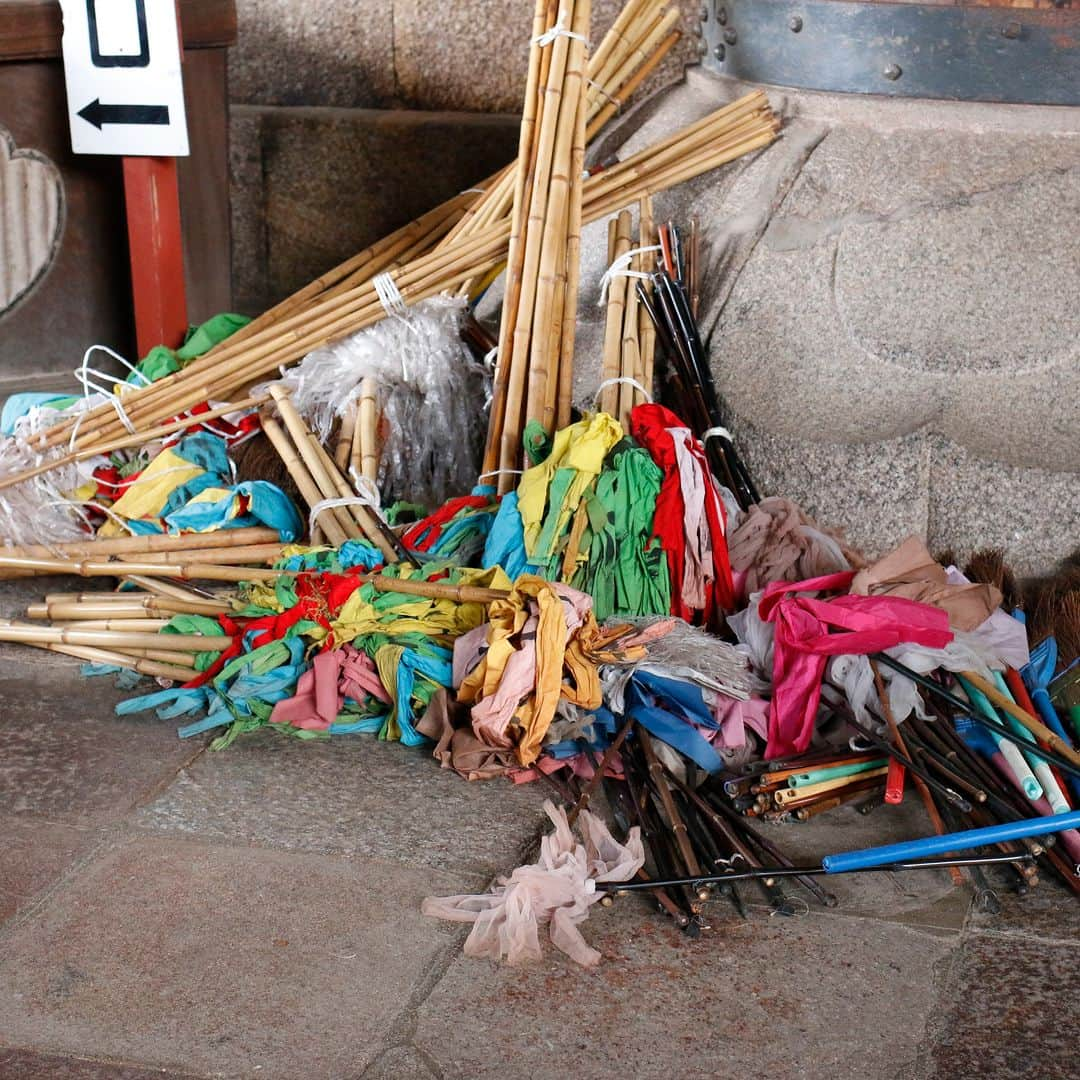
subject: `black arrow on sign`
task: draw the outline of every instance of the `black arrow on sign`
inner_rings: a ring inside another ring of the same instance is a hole
[[[80,110],[78,115],[101,131],[104,124],[152,125],[169,125],[169,107],[161,105],[105,105],[96,99]]]

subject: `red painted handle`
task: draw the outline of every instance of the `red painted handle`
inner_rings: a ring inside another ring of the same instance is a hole
[[[903,799],[906,771],[904,766],[893,757],[889,762],[884,800],[886,803],[896,805],[902,803]]]

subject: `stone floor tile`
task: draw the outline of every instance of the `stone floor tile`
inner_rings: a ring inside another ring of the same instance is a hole
[[[411,748],[362,735],[343,737],[327,742],[304,742],[268,732],[241,739],[224,751],[205,753],[153,802],[140,810],[135,821],[141,828],[202,839],[393,859],[414,866],[466,871],[474,884],[481,884],[496,871],[514,869],[522,848],[532,840],[541,824],[540,804],[548,793],[538,783],[516,787],[503,780],[469,783],[438,767],[426,748]]]
[[[11,1050],[0,1048],[0,1080],[194,1080],[196,1074],[79,1058],[44,1054],[31,1050]]]
[[[940,997],[943,1006],[931,1025],[926,1075],[944,1080],[974,1075],[1022,1080],[1070,1080],[1077,1075],[1075,947],[1053,946],[976,933],[967,940],[952,965]]]
[[[836,914],[888,920],[960,931],[971,894],[965,890],[954,890],[948,872],[935,870],[903,873],[876,873],[837,875],[819,879],[822,886],[838,898]],[[799,864],[818,864],[824,855],[918,838],[931,833],[924,811],[918,801],[908,798],[899,806],[880,806],[864,816],[850,803],[803,823],[780,825],[764,823],[756,827],[792,861]]]
[[[0,821],[0,923],[21,912],[43,891],[63,874],[82,852],[86,851],[96,840],[95,831],[24,818],[3,817]]]
[[[768,1076],[810,1080],[854,1076],[872,1080],[891,1078],[914,1053],[931,1009],[934,968],[949,952],[949,943],[902,927],[839,917],[772,918],[756,910],[746,922],[721,912],[701,939],[692,942],[658,917],[642,919],[643,904],[628,897],[608,911],[595,908],[584,928],[585,938],[605,956],[598,969],[584,970],[549,949],[542,964],[515,968],[460,957],[419,1011],[416,1044],[437,1062],[444,1078],[528,1077],[532,1080],[633,1076],[637,1080],[666,1080],[673,1076]]]
[[[413,1046],[396,1046],[389,1049],[362,1074],[362,1080],[438,1080],[439,1074],[433,1062]]]
[[[1002,885],[995,890],[1001,910],[995,914],[979,909],[973,910],[968,924],[971,931],[1017,936],[1028,942],[1037,940],[1062,943],[1073,942],[1080,943],[1080,901],[1043,871],[1038,887],[1021,896],[1010,890],[1004,875],[995,875],[991,882],[993,886]]]
[[[460,879],[390,863],[206,846],[157,838],[127,839],[98,859],[5,940],[0,956],[0,1043],[214,1075],[314,1080],[357,1075],[381,1052],[383,1040],[418,982],[447,960],[457,938],[453,928],[419,917],[418,904],[427,893],[460,889]]]
[[[179,741],[173,727],[152,717],[116,717],[113,707],[132,692],[116,690],[111,676],[87,680],[80,675],[78,661],[46,655],[46,667],[30,649],[7,661],[0,672],[0,812],[32,815],[67,824],[98,825],[120,818],[139,802],[148,798],[200,749],[198,740]]]

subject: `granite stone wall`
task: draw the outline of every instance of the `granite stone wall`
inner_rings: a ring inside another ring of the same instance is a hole
[[[870,553],[885,550],[912,532],[927,537],[933,550],[1001,546],[1021,572],[1042,572],[1080,543],[1080,311],[1072,299],[1080,268],[1080,109],[903,100],[765,89],[784,118],[783,136],[767,150],[665,193],[657,199],[657,217],[683,221],[698,214],[709,253],[702,285],[703,331],[710,338],[713,375],[729,411],[727,420],[762,492],[789,495]],[[607,146],[627,154],[704,115],[750,87],[691,68],[684,83],[652,99],[608,135]],[[605,223],[584,230],[582,280],[586,283],[576,349],[576,401],[589,404],[598,381],[602,319],[597,286],[606,261]]]
[[[252,313],[284,297],[315,275],[452,194],[480,180],[513,156],[527,61],[533,0],[458,0],[440,5],[411,0],[323,0],[315,5],[292,0],[237,0],[240,35],[230,54],[230,99],[232,103],[232,186],[235,302],[238,308]],[[684,38],[642,91],[672,83],[696,54],[695,18],[687,18]],[[622,6],[622,0],[594,0],[593,39],[598,40]]]

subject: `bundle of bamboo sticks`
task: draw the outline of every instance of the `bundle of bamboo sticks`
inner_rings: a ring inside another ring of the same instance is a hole
[[[216,563],[221,565],[268,564],[280,558],[282,547],[277,530],[265,526],[224,530],[203,534],[157,534],[98,540],[89,537],[85,540],[55,544],[0,548],[0,553],[10,562],[0,569],[0,578],[24,576],[33,572],[19,569],[10,560],[41,559],[114,559],[125,561],[159,562],[166,565],[180,563]]]
[[[406,555],[398,539],[372,507],[362,503],[334,460],[323,447],[317,436],[307,427],[285,389],[278,384],[269,389],[284,427],[265,409],[261,415],[263,430],[279,455],[326,538],[337,548],[348,539],[367,539],[380,550],[388,562],[395,562]],[[362,425],[358,423],[355,431],[360,432]]]
[[[263,314],[206,356],[209,360],[229,349],[262,340],[269,331],[327,302],[343,296],[380,274],[396,271],[440,247],[458,246],[458,242],[508,221],[514,189],[514,166],[508,166],[476,188],[463,192],[333,268]],[[588,138],[593,138],[657,67],[681,36],[676,27],[680,16],[677,8],[665,11],[666,0],[629,0],[595,53],[588,69]],[[101,419],[118,420],[109,406],[98,411],[85,430],[89,436]],[[496,263],[475,272],[464,271],[457,281],[443,287],[459,288]],[[61,438],[47,440],[46,445],[59,445]],[[71,435],[71,423],[62,426],[66,435]]]
[[[678,8],[666,9],[667,0],[629,0],[600,44],[587,61],[584,94],[586,146],[656,68],[682,35],[676,27],[681,16]],[[492,177],[483,185],[481,197],[467,210],[438,244],[443,247],[466,238],[510,216],[517,191],[517,161]],[[530,67],[525,110],[536,93],[543,93],[549,77],[552,52],[541,50],[539,72]],[[550,1],[537,4],[534,14],[533,35],[539,37],[558,20],[558,4]],[[525,125],[526,112],[523,116],[522,140],[535,134],[536,115]],[[457,286],[460,295],[470,294],[477,281],[470,276]]]
[[[378,441],[379,412],[378,387],[375,378],[367,377],[360,382],[360,398],[346,413],[339,431],[334,456],[334,462],[338,470],[354,478],[362,477],[373,485],[377,482],[380,457]]]
[[[31,623],[0,619],[0,641],[19,643],[91,662],[121,666],[149,676],[187,682],[196,676],[195,658],[198,653],[221,652],[234,644],[230,634],[162,633],[170,620],[178,614],[197,614],[213,619],[225,615],[236,617],[244,602],[236,591],[208,592],[160,579],[187,568],[162,565],[137,568],[152,579],[133,572],[123,580],[140,588],[131,591],[47,594],[42,602],[29,605],[25,616]],[[441,581],[389,577],[375,573],[366,578],[377,590],[464,603],[489,603],[507,598],[507,591]],[[244,570],[234,567],[196,567],[193,576],[204,577],[203,570],[223,570],[222,581],[274,580],[287,572],[276,570]],[[76,573],[92,564],[55,560],[57,572]],[[103,563],[114,576],[129,568]]]
[[[537,0],[533,39],[514,182],[514,193],[505,294],[498,345],[507,384],[499,437],[501,459],[509,467],[517,455],[525,420],[535,417],[548,432],[569,418],[573,347],[577,301],[587,98],[584,92],[583,75],[591,9],[590,0],[568,0],[552,21],[548,0]]]
[[[600,399],[600,409],[619,419],[625,429],[629,430],[630,411],[637,404],[652,397],[655,344],[655,331],[645,305],[639,303],[638,279],[653,270],[655,259],[649,249],[654,246],[652,199],[647,196],[641,200],[638,239],[632,239],[632,214],[626,209],[609,222],[608,252],[607,299]],[[646,297],[651,291],[651,282],[645,280]]]
[[[217,398],[246,388],[281,365],[294,362],[313,350],[373,324],[385,315],[377,289],[368,280],[316,301],[310,308],[285,317],[262,330],[231,338],[176,374],[125,394],[123,405],[127,420],[145,440],[156,436],[168,420],[213,396]],[[771,143],[779,126],[763,93],[755,91],[584,182],[582,223],[593,222],[641,198],[697,176]],[[484,229],[475,236],[408,262],[391,276],[407,304],[434,295],[469,277],[493,268],[505,258],[512,226],[504,220]],[[42,449],[57,447],[75,436],[76,454],[95,452],[125,436],[125,425],[110,403],[81,415],[76,431],[74,421],[55,426],[42,438]],[[507,364],[497,367],[492,411],[499,416],[498,432],[505,405]],[[499,444],[489,442],[485,457],[485,471],[497,467]],[[71,454],[52,458],[45,466],[51,469],[72,460]],[[25,480],[25,473],[0,480],[0,488]]]

